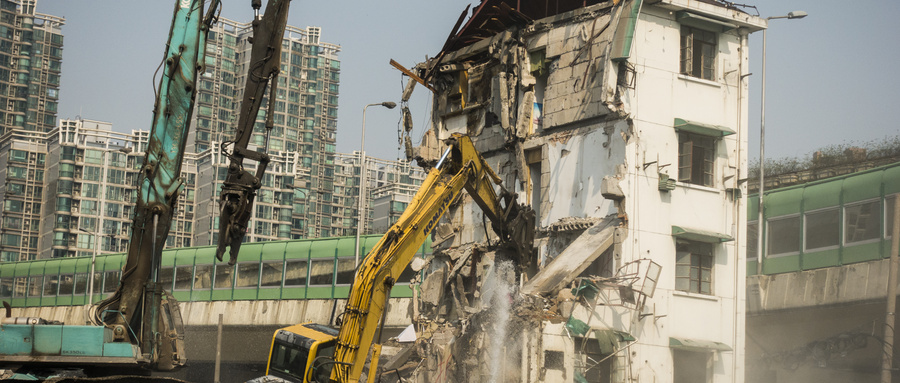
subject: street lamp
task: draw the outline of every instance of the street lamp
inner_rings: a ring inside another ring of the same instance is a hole
[[[764,186],[765,178],[764,174],[765,150],[765,106],[766,84],[766,39],[767,27],[763,32],[762,70],[761,101],[760,145],[759,174],[758,209],[757,234],[757,274],[761,276],[762,272],[763,256],[764,251],[763,247],[764,217],[763,211],[764,205]],[[800,19],[805,17],[809,14],[803,11],[794,11],[782,16],[775,16],[767,17],[766,20],[781,19]]]
[[[368,104],[363,108],[363,112],[361,138],[361,146],[359,158],[360,168],[358,208],[358,219],[355,243],[355,265],[357,268],[359,264],[360,242],[360,236],[366,220],[364,217],[365,205],[365,189],[367,172],[366,168],[364,147],[365,145],[365,133],[366,109],[370,106],[383,106],[391,110],[397,106],[395,102],[387,102]]]
[[[77,230],[88,234],[93,235],[94,244],[93,248],[93,252],[91,258],[91,265],[89,277],[88,290],[88,309],[92,304],[92,300],[94,293],[93,288],[94,284],[95,270],[95,260],[98,253],[99,233],[90,232],[77,226]]]

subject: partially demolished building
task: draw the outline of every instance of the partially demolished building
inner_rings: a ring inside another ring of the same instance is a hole
[[[479,208],[466,195],[456,200],[434,233],[435,255],[421,267],[426,271],[414,309],[418,339],[413,360],[405,365],[396,358],[383,365],[383,379],[425,382],[743,382],[745,289],[745,184],[747,161],[748,34],[766,27],[764,20],[714,0],[543,1],[484,0],[469,13],[464,11],[440,54],[405,71],[412,78],[403,95],[406,101],[418,82],[418,91],[433,92],[431,123],[423,137],[407,137],[407,155],[421,164],[435,164],[443,148],[442,140],[454,133],[468,134],[507,188],[537,212],[534,248],[529,254],[499,248]]]

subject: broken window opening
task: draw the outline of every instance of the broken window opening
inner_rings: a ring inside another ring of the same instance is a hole
[[[710,187],[714,187],[714,176],[715,150],[716,140],[712,137],[695,134],[681,132],[678,133],[679,143],[679,168],[678,181]]]
[[[680,72],[681,74],[713,81],[715,80],[715,59],[717,47],[717,38],[716,33],[686,26],[682,26],[681,30],[680,61]]]
[[[709,295],[712,295],[712,289],[713,253],[712,244],[692,241],[678,241],[676,245],[676,290],[685,292]]]
[[[758,258],[758,220],[748,222],[746,228],[747,239],[746,254],[746,258],[748,261],[757,260]]]
[[[626,61],[618,62],[617,85],[619,86],[634,90],[635,88],[636,69],[635,69],[634,65]]]
[[[710,352],[702,351],[673,350],[673,361],[674,383],[700,383],[709,382],[712,360]]]
[[[881,199],[846,205],[844,209],[845,225],[845,244],[847,245],[879,239],[881,235]]]
[[[529,125],[528,134],[533,134],[542,130],[542,117],[544,97],[549,75],[549,68],[551,60],[546,58],[545,50],[535,51],[530,53],[531,67],[531,73],[535,78],[535,83],[533,87],[534,99],[532,114],[532,120]]]
[[[531,149],[525,151],[525,159],[528,166],[528,179],[526,183],[528,188],[527,194],[528,198],[527,203],[531,206],[538,216],[535,220],[535,226],[539,228],[540,224],[541,200],[542,196],[541,192],[542,178],[542,147]]]
[[[575,363],[575,372],[576,376],[581,375],[581,379],[575,381],[593,383],[606,383],[612,381],[612,376],[613,366],[616,358],[602,352],[597,339],[574,337],[576,354]]]
[[[545,379],[553,379],[556,381],[563,381],[565,378],[566,367],[565,369],[565,356],[564,352],[560,351],[544,350],[544,357]]]

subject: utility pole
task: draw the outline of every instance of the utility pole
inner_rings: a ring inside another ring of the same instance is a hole
[[[881,381],[883,383],[891,383],[892,377],[892,368],[894,335],[895,315],[897,292],[898,264],[900,262],[900,226],[900,195],[895,195],[894,200],[892,238],[890,260],[886,312],[884,330],[883,355]]]

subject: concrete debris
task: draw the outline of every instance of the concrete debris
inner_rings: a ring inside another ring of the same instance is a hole
[[[549,232],[569,232],[585,230],[602,221],[600,218],[587,218],[565,217],[547,227]]]
[[[620,221],[616,218],[608,217],[586,230],[559,255],[551,262],[543,268],[524,286],[523,291],[528,294],[553,294],[566,285],[585,270],[595,260],[614,243],[616,228]]]
[[[412,324],[405,329],[397,336],[397,342],[404,343],[413,342],[417,339],[414,327]]]
[[[619,185],[619,179],[611,176],[604,176],[601,181],[601,193],[604,198],[610,199],[618,201],[624,199],[625,197],[624,193]]]
[[[432,242],[432,246],[440,245],[449,240],[454,239],[455,233],[454,227],[449,224],[443,223],[438,225],[434,232],[434,237]]]
[[[417,272],[420,271],[426,266],[430,263],[430,259],[428,259],[416,257],[411,261],[410,266],[412,270]]]
[[[428,316],[440,303],[443,297],[444,287],[446,284],[447,267],[445,263],[441,268],[434,270],[428,275],[420,286],[421,292],[417,303],[419,306],[419,312]]]

